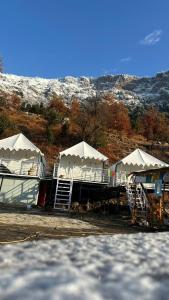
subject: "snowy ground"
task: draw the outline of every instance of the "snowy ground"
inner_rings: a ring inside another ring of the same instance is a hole
[[[21,300],[34,299],[49,300],[53,299],[60,300],[84,300],[119,299],[132,300],[141,299],[164,300],[168,298],[169,292],[169,257],[168,253],[169,245],[169,233],[140,233],[136,234],[122,234],[111,236],[90,237],[82,238],[73,238],[62,240],[54,240],[30,242],[22,244],[0,246],[0,300]]]

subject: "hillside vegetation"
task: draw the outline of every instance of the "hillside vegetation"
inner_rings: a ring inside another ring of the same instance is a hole
[[[89,98],[81,102],[77,98],[72,98],[69,106],[65,104],[65,100],[61,97],[54,95],[46,107],[41,104],[31,104],[21,101],[20,97],[14,94],[0,93],[0,137],[1,139],[20,132],[24,134],[42,150],[48,159],[49,164],[52,164],[57,158],[59,151],[64,149],[84,140],[108,156],[111,162],[119,160],[137,147],[144,149],[164,160],[169,161],[168,149],[169,135],[169,119],[167,113],[161,112],[155,108],[150,106],[146,109],[135,108],[132,112],[125,106],[123,102],[117,102],[113,95],[107,94],[101,97],[95,97]]]

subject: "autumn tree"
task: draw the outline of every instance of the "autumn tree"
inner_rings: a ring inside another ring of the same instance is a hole
[[[68,108],[65,104],[65,103],[64,99],[60,96],[54,95],[50,102],[48,107],[50,108],[48,109],[52,109],[54,110],[62,116],[63,118],[66,117],[66,116],[68,112]]]
[[[64,122],[64,118],[66,118],[68,113],[68,109],[65,104],[63,98],[59,97],[55,95],[54,95],[47,108],[45,109],[44,114],[45,119],[47,120],[49,125],[54,124],[60,124]]]
[[[140,133],[142,133],[147,139],[151,140],[168,141],[169,141],[169,120],[166,115],[167,114],[159,112],[156,108],[152,107],[150,107],[143,115],[139,120],[139,127]]]
[[[4,132],[7,128],[11,128],[12,126],[12,124],[9,119],[7,115],[3,113],[1,114],[0,115],[0,136],[3,132],[4,134]]]
[[[80,133],[81,139],[85,140],[94,146],[104,145],[105,141],[105,131],[103,127],[103,122],[101,122],[101,116],[103,113],[101,109],[101,105],[102,101],[101,98],[97,97],[93,97],[85,100],[81,105],[79,117],[77,119],[77,124],[79,125],[80,129]]]
[[[78,99],[74,98],[73,98],[71,102],[69,113],[70,118],[72,122],[76,122],[76,121],[80,114],[80,103]]]
[[[102,111],[101,118],[103,121],[107,130],[110,132],[113,131],[117,131],[122,132],[128,134],[131,132],[131,124],[130,119],[129,112],[127,108],[124,104],[123,102],[120,102],[116,100],[113,96],[108,94],[109,95],[105,95],[102,102],[102,106],[101,111]]]
[[[15,110],[19,110],[21,106],[21,101],[20,97],[16,96],[18,95],[13,94],[9,96],[7,100],[7,104],[8,108]]]
[[[129,134],[131,131],[130,117],[129,116],[128,110],[122,102],[117,102],[112,95],[108,95],[103,97],[95,97],[89,98],[84,101],[80,104],[76,101],[73,102],[71,108],[72,120],[74,120],[79,127],[79,135],[82,139],[87,141],[94,146],[99,146],[105,144],[106,140],[106,137],[109,132],[116,131],[125,132],[123,133]]]
[[[7,103],[7,94],[1,91],[0,94],[0,108],[5,107]]]
[[[21,101],[20,97],[15,94],[12,94],[4,92],[1,91],[0,94],[0,107],[3,108],[7,108],[13,110],[19,110],[21,106]]]

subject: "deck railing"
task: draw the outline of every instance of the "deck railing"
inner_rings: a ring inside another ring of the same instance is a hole
[[[125,171],[121,171],[123,172],[117,172],[113,179],[113,186],[125,186],[128,180],[127,179],[127,175]]]
[[[36,177],[43,177],[44,173],[44,169],[42,163],[38,163],[30,160],[24,161],[14,160],[6,159],[2,158],[1,160],[0,158],[0,173],[16,175],[22,175]]]
[[[108,184],[110,179],[109,172],[109,170],[108,169],[87,167],[82,167],[80,171],[69,169],[67,172],[66,168],[62,173],[60,170],[58,165],[56,164],[54,165],[53,176],[54,178],[58,178],[69,179],[77,181],[91,182],[95,183],[103,183]]]
[[[117,172],[115,176],[111,177],[111,178],[110,182],[111,186],[117,187],[120,186],[124,186],[124,187],[129,183],[131,183],[129,177],[128,177],[126,172],[124,171],[120,172]],[[155,183],[143,183],[144,187],[147,189],[154,189],[155,185]]]

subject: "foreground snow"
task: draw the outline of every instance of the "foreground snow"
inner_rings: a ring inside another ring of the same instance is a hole
[[[169,243],[169,233],[160,233],[150,234],[138,233],[140,234],[121,235],[79,238],[73,238],[65,240],[50,240],[46,241],[30,242],[22,244],[2,246],[0,248],[0,299],[6,300],[37,299],[77,300],[122,299],[128,300],[143,299],[167,299],[169,292],[169,257],[168,253]]]

